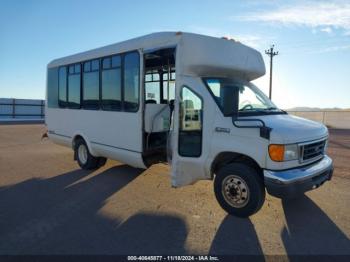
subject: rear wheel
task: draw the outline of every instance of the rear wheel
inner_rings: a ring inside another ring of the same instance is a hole
[[[253,168],[244,164],[237,163],[233,163],[221,168],[217,173],[214,183],[214,189],[217,200],[222,208],[229,214],[240,217],[248,217],[259,211],[263,204],[265,199],[265,190],[263,182],[257,171]]]
[[[106,161],[106,158],[102,157],[96,157],[92,155],[91,154],[84,140],[82,139],[78,139],[75,144],[75,150],[74,148],[75,154],[75,158],[81,168],[87,170],[91,170],[96,169],[104,165]]]

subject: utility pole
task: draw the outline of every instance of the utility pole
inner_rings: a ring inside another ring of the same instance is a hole
[[[269,98],[272,99],[272,75],[273,61],[273,57],[277,55],[278,55],[278,51],[276,52],[274,52],[274,45],[273,45],[269,48],[271,49],[265,50],[265,55],[266,53],[269,57],[270,55],[270,75],[269,92]]]

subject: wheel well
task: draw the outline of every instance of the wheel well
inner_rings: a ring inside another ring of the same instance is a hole
[[[211,166],[211,177],[213,180],[214,176],[215,172],[216,172],[222,167],[227,164],[233,163],[235,162],[242,163],[254,168],[263,179],[263,173],[261,168],[255,160],[250,157],[249,156],[238,153],[232,152],[223,152],[219,154],[218,154],[214,160]]]
[[[84,141],[85,141],[83,137],[81,135],[77,135],[73,138],[72,145],[73,151],[75,149],[75,145],[78,140],[80,139]]]

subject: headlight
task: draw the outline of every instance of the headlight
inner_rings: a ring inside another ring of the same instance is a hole
[[[270,158],[274,161],[280,162],[285,161],[293,160],[297,160],[299,156],[298,155],[298,148],[297,144],[279,145],[275,144],[271,144],[270,146],[269,144],[269,152]]]

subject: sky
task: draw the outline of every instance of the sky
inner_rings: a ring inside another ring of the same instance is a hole
[[[250,1],[214,0],[178,0],[174,1],[112,0],[90,1],[86,0],[0,0],[0,97],[41,99],[45,98],[46,65],[54,59],[158,31],[180,31],[197,33],[220,37],[226,36],[253,47],[262,52],[265,60],[267,74],[254,82],[268,95],[269,81],[269,59],[265,52],[273,43],[278,54],[274,59],[272,100],[281,108],[285,109],[300,106],[327,108],[350,108],[350,1],[341,0],[333,1],[292,1],[254,0]]]

